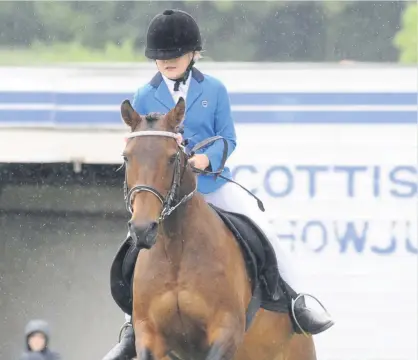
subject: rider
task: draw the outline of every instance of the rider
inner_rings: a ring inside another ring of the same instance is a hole
[[[184,138],[191,137],[189,145],[193,145],[211,136],[220,135],[228,141],[228,157],[236,147],[235,129],[231,114],[229,99],[225,86],[218,80],[195,69],[194,64],[199,59],[202,48],[199,28],[192,16],[180,10],[167,10],[157,15],[150,23],[147,34],[147,43],[145,54],[149,59],[155,60],[158,72],[151,81],[136,92],[133,102],[134,109],[141,114],[156,112],[167,113],[177,102],[179,97],[183,97],[188,105],[184,125]],[[286,261],[284,252],[280,247],[276,236],[267,219],[257,207],[253,199],[235,185],[213,176],[199,175],[198,190],[207,201],[222,209],[243,214],[252,219],[267,235],[275,250],[279,269],[283,285],[295,291],[295,284],[290,266]],[[335,323],[325,314],[320,314],[306,307],[304,301],[295,303],[292,321],[300,326],[295,332],[317,334],[331,327]],[[104,360],[129,359],[135,356],[134,335],[129,315],[126,315],[125,331],[119,343],[106,356]],[[220,166],[223,153],[223,142],[218,141],[191,158],[195,167],[202,170],[209,169],[216,170]],[[222,174],[227,177],[231,177],[230,171],[226,166]]]

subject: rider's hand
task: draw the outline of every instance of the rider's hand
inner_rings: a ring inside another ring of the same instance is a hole
[[[196,168],[201,170],[205,170],[210,164],[209,158],[204,154],[195,154],[194,156],[189,159],[189,163]]]

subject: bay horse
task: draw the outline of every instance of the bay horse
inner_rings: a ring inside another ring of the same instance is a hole
[[[269,311],[258,307],[249,329],[246,318],[247,310],[253,297],[251,279],[248,274],[242,251],[234,235],[214,210],[197,191],[197,176],[188,160],[190,155],[178,144],[176,137],[185,115],[185,102],[181,97],[176,106],[166,114],[139,115],[126,99],[121,106],[121,116],[131,130],[123,154],[125,165],[126,204],[132,215],[128,227],[134,243],[148,250],[139,252],[134,271],[132,289],[133,302],[132,321],[136,340],[137,360],[316,360],[315,347],[311,336],[295,334],[288,314]]]

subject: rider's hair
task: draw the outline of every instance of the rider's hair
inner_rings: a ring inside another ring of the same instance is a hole
[[[200,51],[196,51],[195,50],[194,55],[193,59],[195,63],[196,62],[201,59],[203,58],[203,57]]]

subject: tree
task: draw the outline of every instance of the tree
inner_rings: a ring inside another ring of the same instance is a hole
[[[397,34],[394,40],[394,43],[400,51],[400,62],[407,63],[418,63],[418,44],[417,40],[418,34],[418,6],[416,3],[408,6],[405,10],[402,17],[402,23],[403,27]]]
[[[403,28],[394,42],[394,38],[401,25],[401,15],[408,3],[403,1],[365,1],[322,2],[294,1],[155,1],[40,1],[30,2],[14,1],[0,1],[0,62],[14,63],[16,56],[22,59],[60,62],[62,58],[71,61],[83,61],[90,57],[92,61],[143,61],[146,31],[150,20],[158,13],[168,8],[176,8],[188,11],[196,18],[201,29],[205,51],[204,58],[216,61],[290,61],[335,61],[346,59],[361,61],[397,61],[401,49],[401,60],[405,62],[416,62],[417,27],[417,5],[410,6],[403,16]]]

